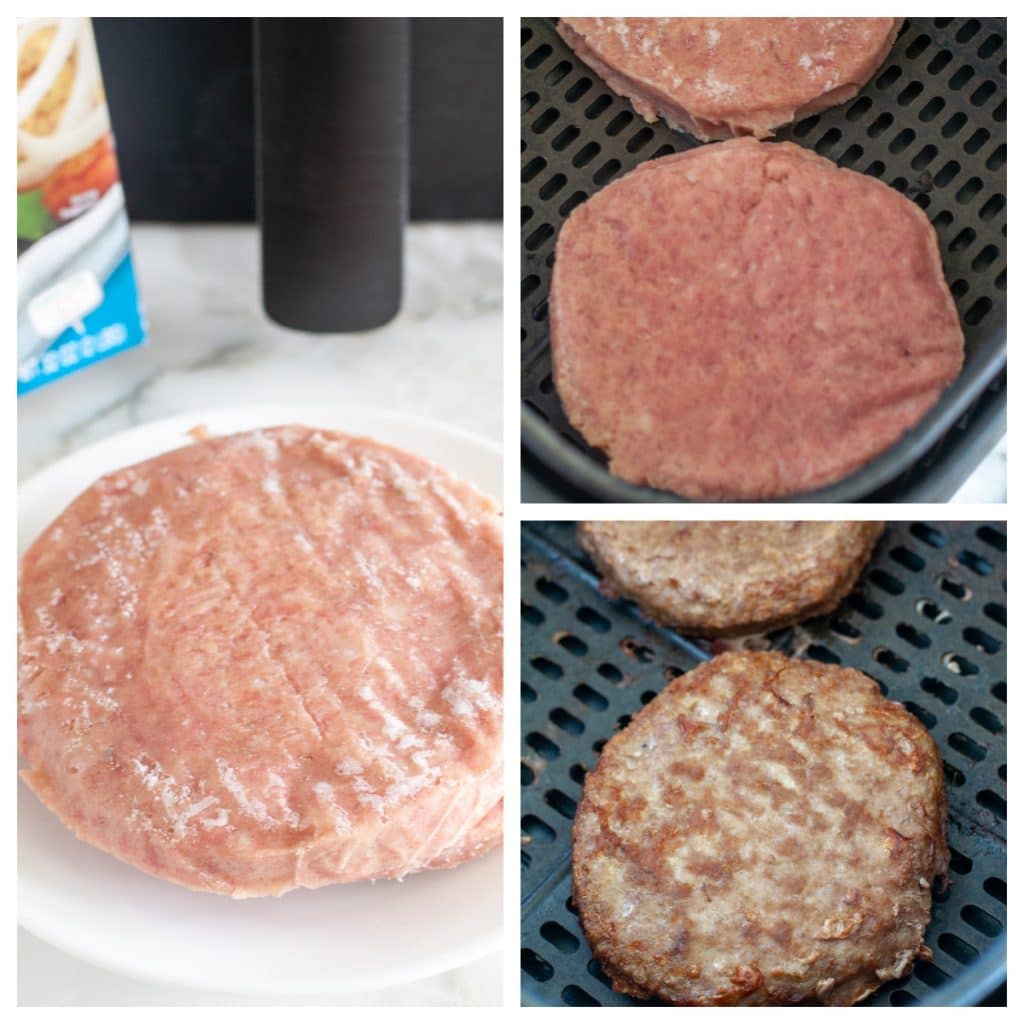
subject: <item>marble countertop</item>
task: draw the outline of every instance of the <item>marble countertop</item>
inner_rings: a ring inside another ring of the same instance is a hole
[[[404,303],[398,318],[379,330],[349,335],[306,335],[271,324],[260,308],[258,233],[249,226],[136,226],[133,231],[135,266],[149,324],[149,345],[116,356],[19,398],[19,479],[23,479],[60,456],[133,425],[193,410],[258,403],[325,402],[377,407],[436,418],[500,442],[502,436],[501,361],[502,235],[496,223],[414,225],[407,232]],[[153,985],[113,974],[74,959],[23,931],[19,932],[19,1005],[116,1006],[266,1005],[267,1001]],[[497,952],[479,962],[415,984],[336,1001],[358,1005],[500,1005],[502,962]],[[277,1005],[305,1005],[302,1000],[281,999]]]

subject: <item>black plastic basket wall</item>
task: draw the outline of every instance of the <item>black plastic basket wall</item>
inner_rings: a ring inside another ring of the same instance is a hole
[[[1006,873],[1006,536],[1004,524],[890,524],[858,586],[833,615],[768,635],[766,644],[791,654],[846,665],[872,675],[891,699],[901,701],[930,731],[942,752],[950,807],[951,887],[936,893],[932,921],[925,936],[935,960],[917,962],[909,978],[883,986],[864,1005],[958,1004],[978,1002],[1005,979]],[[594,766],[606,740],[671,679],[710,656],[710,646],[649,623],[630,602],[602,597],[590,562],[574,542],[574,523],[525,525],[522,536],[521,978],[523,1002],[533,1005],[629,1005],[635,1001],[616,992],[589,952],[571,901],[571,830],[585,772]]]
[[[1006,260],[1006,19],[909,19],[879,73],[853,101],[780,130],[776,138],[797,142],[842,165],[884,180],[926,210],[938,233],[947,278],[960,312],[966,339],[966,364],[960,377],[920,426],[863,470],[815,495],[821,500],[896,499],[938,500],[951,475],[960,480],[980,454],[967,442],[990,427],[1005,409]],[[547,319],[550,276],[558,230],[572,210],[605,185],[644,161],[699,145],[692,137],[671,130],[662,122],[647,124],[570,51],[554,30],[554,19],[524,19],[522,29],[521,177],[522,181],[521,358],[524,442],[555,474],[596,497],[612,500],[680,500],[675,496],[630,485],[608,474],[604,454],[588,445],[567,422],[552,381]]]

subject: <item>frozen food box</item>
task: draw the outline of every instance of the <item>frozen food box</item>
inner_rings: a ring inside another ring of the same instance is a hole
[[[129,249],[129,229],[105,94],[91,22],[88,18],[23,18],[18,21],[17,177],[18,291],[18,395],[144,342],[145,330]]]

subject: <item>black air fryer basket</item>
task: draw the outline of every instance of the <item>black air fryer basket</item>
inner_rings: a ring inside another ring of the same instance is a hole
[[[908,978],[886,984],[861,1005],[972,1005],[988,997],[1006,978],[1006,524],[890,524],[855,590],[832,615],[768,635],[764,643],[790,654],[852,667],[873,676],[890,699],[901,701],[929,730],[942,752],[949,803],[950,887],[934,893],[933,916],[924,939],[935,955],[932,962],[918,961]],[[650,624],[629,601],[607,599],[599,592],[592,565],[574,541],[574,523],[526,524],[522,534],[521,980],[523,1002],[529,1005],[632,1005],[635,1001],[616,992],[591,955],[571,901],[571,830],[584,776],[595,765],[603,744],[671,679],[710,657],[710,645]]]
[[[882,179],[926,210],[938,234],[946,275],[959,310],[965,337],[965,364],[961,374],[923,421],[891,448],[848,478],[799,498],[806,500],[943,500],[948,498],[1002,431],[1005,414],[1006,285],[1006,19],[909,19],[880,71],[853,101],[779,130],[777,137],[812,149],[840,165]],[[553,474],[587,496],[614,501],[681,501],[678,496],[627,483],[609,474],[605,454],[589,446],[569,424],[553,386],[547,320],[549,283],[558,231],[571,211],[599,189],[645,161],[701,144],[659,121],[649,125],[572,53],[554,29],[555,19],[523,19],[522,34],[521,175],[522,179],[521,358],[524,444]]]

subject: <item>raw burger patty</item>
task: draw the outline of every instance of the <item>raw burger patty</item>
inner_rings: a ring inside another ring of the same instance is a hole
[[[496,507],[470,487],[423,459],[372,441],[298,427],[283,427],[204,441],[106,476],[82,494],[32,546],[23,559],[20,592],[20,742],[29,786],[79,837],[154,875],[199,890],[250,896],[454,865],[499,842],[501,826],[501,531]]]
[[[595,770],[587,775],[575,822],[573,853],[574,896],[591,950],[621,992],[685,1005],[819,1002],[845,1006],[864,998],[885,981],[907,974],[916,956],[931,956],[921,940],[930,917],[932,880],[945,874],[949,858],[945,837],[946,806],[941,759],[934,742],[919,722],[899,704],[884,699],[874,681],[855,671],[768,653],[724,654],[674,681],[605,746]]]
[[[830,612],[851,591],[884,528],[884,523],[858,522],[705,521],[701,522],[590,522],[579,525],[579,542],[601,572],[603,590],[634,600],[648,615],[665,625],[701,636],[725,636],[766,631]]]
[[[661,116],[672,126],[705,140],[744,135],[767,137],[775,128],[851,99],[877,71],[894,44],[902,19],[885,18],[561,18],[557,29],[573,51],[618,93],[628,98],[638,113],[650,122]]]
[[[738,139],[645,163],[577,208],[560,230],[551,287],[550,332],[555,382],[568,419],[592,445],[607,450],[611,471],[626,480],[697,498],[765,498],[791,495],[839,480],[893,444],[930,409],[963,365],[963,334],[942,269],[935,233],[922,210],[880,181],[842,168],[795,145]]]

